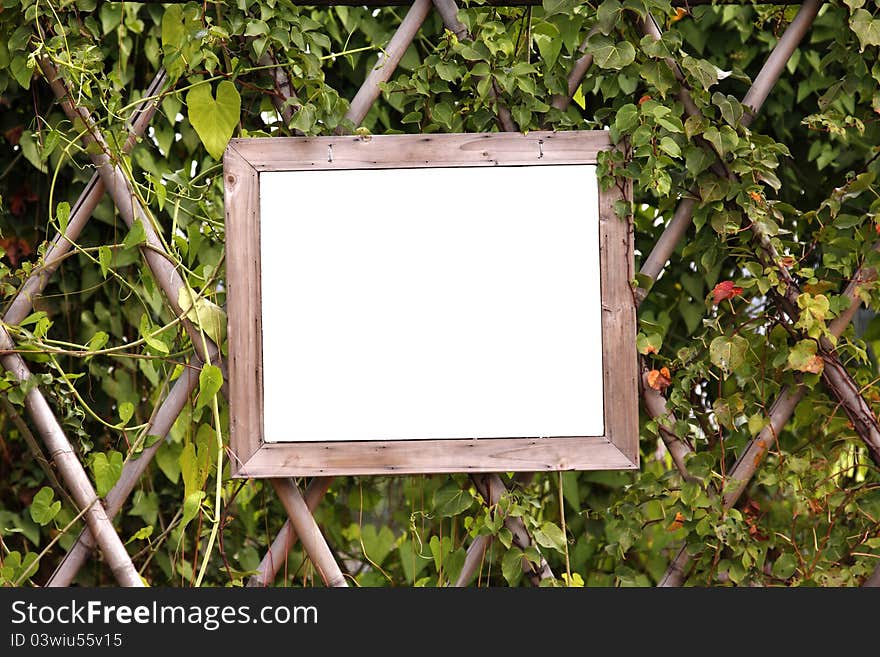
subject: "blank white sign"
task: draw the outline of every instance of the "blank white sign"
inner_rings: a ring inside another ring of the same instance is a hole
[[[264,422],[265,442],[595,436],[604,434],[597,175],[593,165],[547,165],[522,167],[266,172],[260,173]]]

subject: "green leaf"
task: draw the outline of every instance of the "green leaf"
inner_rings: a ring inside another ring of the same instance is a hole
[[[817,354],[817,345],[816,341],[808,339],[804,339],[795,344],[789,352],[787,360],[787,365],[789,369],[795,370],[808,373],[820,374],[824,368],[824,362]]]
[[[304,104],[293,115],[289,127],[294,130],[298,130],[307,135],[312,134],[314,130],[317,116],[315,107],[310,104]]]
[[[216,394],[222,386],[223,382],[222,372],[219,367],[209,364],[205,364],[202,369],[199,376],[199,393],[196,402],[196,409],[200,408],[206,405],[210,404]]]
[[[178,303],[186,318],[201,328],[209,338],[219,345],[224,339],[226,331],[226,314],[219,306],[204,298],[196,298],[195,292],[184,284],[178,291]]]
[[[189,495],[185,496],[183,507],[183,511],[181,523],[181,531],[198,515],[202,501],[205,497],[205,492],[201,490],[198,490]]]
[[[10,67],[10,72],[18,84],[25,90],[29,89],[31,80],[33,75],[33,70],[28,64],[28,58],[24,55],[16,55],[12,60]]]
[[[127,250],[135,247],[145,242],[146,240],[146,233],[141,219],[137,218],[123,241],[123,248]],[[100,257],[100,249],[99,251],[99,259]]]
[[[780,579],[789,579],[796,571],[798,566],[798,562],[795,556],[790,553],[784,553],[773,563],[772,572],[774,576]]]
[[[70,215],[70,205],[66,202],[62,202],[58,204],[56,211],[56,217],[59,223],[60,231],[62,235],[66,233]]]
[[[100,246],[98,252],[98,259],[103,279],[106,279],[112,258],[112,250],[107,246]]]
[[[181,474],[183,478],[185,491],[184,492],[185,497],[189,497],[201,488],[198,465],[198,461],[195,444],[189,441],[183,448],[178,459]]]
[[[538,529],[534,530],[533,535],[535,542],[542,547],[550,549],[554,549],[560,552],[564,552],[566,540],[565,536],[561,529],[555,524],[546,520]]]
[[[663,338],[659,333],[653,333],[649,334],[639,333],[637,336],[637,349],[640,354],[645,355],[652,353],[658,353],[661,347]]]
[[[471,507],[474,500],[472,493],[451,481],[435,492],[434,497],[434,507],[435,513],[441,517],[450,517],[459,515]]]
[[[523,574],[523,552],[518,548],[515,547],[508,550],[502,559],[502,574],[510,586],[515,586],[519,581]]]
[[[749,347],[748,340],[741,336],[736,335],[731,337],[724,336],[720,336],[711,341],[709,350],[711,362],[717,367],[727,372],[736,370],[744,364]]]
[[[133,403],[125,401],[119,404],[118,410],[121,422],[123,426],[127,425],[128,421],[132,418],[135,409]]]
[[[738,126],[743,115],[743,110],[742,106],[734,96],[728,95],[724,95],[716,91],[712,96],[712,102],[718,107],[725,122],[734,128]]]
[[[659,145],[661,150],[671,156],[676,158],[681,156],[681,151],[679,145],[671,137],[663,136]]]
[[[699,84],[704,90],[708,90],[712,86],[718,82],[718,72],[716,67],[706,60],[699,59],[686,55],[681,60],[682,66]]]
[[[365,555],[370,561],[380,566],[392,550],[395,543],[395,536],[389,527],[383,525],[381,529],[377,532],[376,527],[371,524],[367,524],[361,530],[361,539]]]
[[[33,498],[29,511],[30,515],[34,522],[42,526],[48,525],[58,513],[62,506],[60,501],[53,501],[54,497],[54,491],[49,487],[42,487]]]
[[[602,68],[618,70],[630,64],[635,60],[636,52],[634,47],[630,42],[626,41],[616,42],[612,39],[603,35],[598,35],[591,38],[589,42],[590,48],[593,53],[595,64]]]
[[[581,4],[580,0],[543,0],[542,5],[546,16],[550,16],[555,14],[562,13],[568,14],[577,6]]]
[[[713,176],[706,180],[701,181],[698,187],[703,203],[709,203],[722,200],[726,197],[728,186],[727,182]]]
[[[152,323],[146,313],[142,313],[139,325],[139,331],[141,336],[149,347],[162,354],[169,354],[170,348],[164,341],[156,331],[156,327]]]
[[[628,103],[619,108],[614,119],[614,127],[620,132],[625,132],[630,130],[637,125],[639,118],[638,108],[633,103]]]
[[[109,335],[105,332],[101,331],[97,331],[88,342],[88,351],[98,351],[104,348],[109,340]]]
[[[184,43],[185,35],[184,22],[182,14],[182,5],[167,5],[162,19],[161,35],[163,51],[167,54],[172,50],[180,50]]]
[[[182,454],[182,449],[179,444],[171,442],[164,442],[155,455],[156,462],[163,474],[175,485],[179,482],[181,473],[180,458]]]
[[[859,39],[862,52],[868,45],[880,46],[880,19],[876,19],[866,9],[857,9],[852,15],[850,22],[850,27]]]
[[[541,22],[534,26],[532,30],[532,36],[539,50],[542,59],[548,69],[556,63],[563,44],[558,28],[553,23]]]
[[[108,452],[99,452],[94,455],[91,462],[91,467],[95,481],[97,492],[99,497],[104,497],[112,488],[118,480],[123,468],[123,456],[119,451],[112,450]]]
[[[238,92],[233,83],[224,79],[217,86],[216,99],[212,94],[211,86],[207,83],[194,86],[187,94],[186,101],[189,120],[209,154],[216,160],[220,160],[227,145],[240,119],[240,110],[241,100]]]
[[[603,34],[609,34],[616,26],[621,17],[622,7],[621,3],[617,0],[604,0],[599,6],[596,13],[597,24]]]

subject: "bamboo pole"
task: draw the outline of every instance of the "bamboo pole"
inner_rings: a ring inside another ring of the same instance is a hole
[[[464,587],[468,585],[482,562],[489,547],[492,543],[494,538],[492,535],[480,535],[473,540],[467,550],[464,564],[454,585],[456,587]],[[529,472],[525,473],[522,472],[514,474],[513,481],[517,486],[527,486],[533,478],[535,473]],[[524,567],[531,571],[531,567],[524,563]]]
[[[144,585],[95,490],[75,451],[39,388],[33,386],[25,398],[25,407],[68,489],[79,510],[84,510],[84,520],[95,537],[114,576],[121,586],[140,587]],[[0,358],[0,362],[15,378],[21,385],[25,385],[32,375],[24,360],[15,350],[15,345],[4,325],[0,327],[0,352],[8,352]]]
[[[254,575],[249,579],[248,587],[264,587],[269,585],[275,578],[282,565],[286,562],[288,553],[298,541],[298,536],[289,518],[276,536]],[[325,495],[332,481],[332,477],[312,478],[304,493],[305,502],[310,512],[314,512],[318,505]]]
[[[6,324],[17,325],[31,312],[35,298],[39,296],[85,226],[104,194],[105,186],[99,174],[95,173],[89,181],[72,208],[64,236],[57,233],[40,262],[33,270],[6,310],[3,320]],[[129,119],[129,135],[123,147],[123,153],[130,153],[138,139],[142,137],[158,106],[159,101],[158,97],[168,78],[163,68],[159,70],[144,94],[144,98]]]
[[[812,23],[821,5],[822,0],[805,0],[795,18],[782,35],[743,100],[744,104],[748,101],[751,112],[743,115],[742,119],[743,125],[748,126],[760,110],[772,87],[780,76],[786,61],[790,58]],[[660,237],[640,270],[640,274],[655,282],[690,225],[696,205],[696,194],[692,192],[680,201],[673,217]],[[651,26],[657,27],[652,19],[643,23],[649,35],[659,37],[659,31],[650,30]],[[636,291],[637,304],[642,302],[647,295],[648,289],[640,287]]]
[[[275,478],[270,480],[290,519],[292,528],[301,541],[312,563],[318,571],[326,585],[332,587],[348,587],[340,568],[298,487],[292,479],[286,478]]]
[[[567,95],[558,94],[553,97],[551,104],[556,109],[563,111],[569,106],[577,89],[580,85],[593,62],[593,54],[587,51],[589,38],[598,32],[598,28],[593,28],[587,35],[578,50],[581,55],[576,61],[567,79]]]
[[[459,41],[473,41],[473,37],[468,31],[466,27],[458,18],[459,9],[455,0],[433,0],[434,5],[448,30],[455,34]],[[497,83],[493,80],[489,92],[490,98],[494,104],[498,123],[502,131],[513,132],[518,131],[518,127],[514,121],[508,107],[499,101],[500,89]]]
[[[45,56],[39,59],[39,66],[63,110],[71,121],[85,126],[86,131],[83,138],[91,159],[124,221],[130,228],[139,220],[144,229],[146,246],[141,247],[142,254],[175,315],[182,318],[182,323],[190,338],[196,352],[202,360],[206,361],[209,349],[216,349],[211,340],[202,334],[197,326],[185,316],[185,312],[179,301],[180,290],[188,288],[167,253],[150,217],[145,211],[124,171],[115,162],[115,157],[93,119],[85,108],[74,106],[65,84],[52,63]]]
[[[477,474],[470,477],[487,506],[496,506],[502,498],[508,491],[505,485],[497,474]],[[509,516],[504,519],[504,526],[511,532],[513,545],[523,550],[529,547],[533,547],[533,542],[521,518]],[[532,585],[538,586],[543,579],[550,579],[555,577],[546,561],[542,556],[540,563],[536,565],[523,558],[523,569]]]
[[[648,385],[643,374],[641,383],[642,387],[642,395],[645,408],[649,416],[657,421],[658,430],[666,448],[680,474],[685,481],[699,481],[688,470],[685,463],[686,457],[693,453],[693,448],[686,442],[677,436],[672,428],[675,423],[675,418],[667,408],[666,401],[659,391],[655,390]]]
[[[379,96],[381,92],[379,85],[388,81],[395,70],[399,62],[429,13],[432,6],[432,0],[415,0],[403,20],[358,91],[351,103],[348,111],[345,116],[356,126],[360,124],[373,104]]]
[[[145,450],[136,458],[127,460],[118,480],[105,497],[105,506],[107,513],[111,518],[117,515],[155,455],[198,384],[201,361],[194,356],[174,384],[145,431],[145,435],[157,435],[163,437]],[[69,586],[94,550],[95,540],[89,528],[84,528],[46,585],[53,587]]]

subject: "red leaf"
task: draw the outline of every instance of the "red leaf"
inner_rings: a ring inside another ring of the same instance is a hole
[[[727,280],[729,281],[722,281],[715,286],[712,293],[713,297],[713,304],[716,305],[720,304],[723,300],[731,299],[742,294],[743,288],[735,286],[733,281]]]
[[[10,144],[14,146],[19,144],[21,135],[22,135],[24,129],[24,125],[17,125],[7,130],[3,133],[5,138]]]
[[[13,266],[17,266],[22,259],[32,254],[32,250],[28,241],[24,239],[16,237],[13,237],[0,240],[0,247],[5,251],[10,262]]]

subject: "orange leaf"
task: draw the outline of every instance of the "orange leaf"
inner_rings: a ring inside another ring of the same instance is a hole
[[[743,288],[736,286],[733,281],[727,280],[719,283],[715,286],[712,293],[713,297],[713,305],[719,305],[723,300],[731,299],[743,293]]]
[[[655,369],[648,372],[647,377],[648,384],[653,390],[661,391],[667,388],[672,383],[670,373],[667,367],[662,367],[659,371]]]
[[[820,356],[813,354],[800,369],[800,371],[817,374],[821,374],[824,369],[824,362]]]
[[[685,17],[689,12],[685,9],[681,7],[676,9],[676,14],[669,19],[670,24],[677,22]]]

